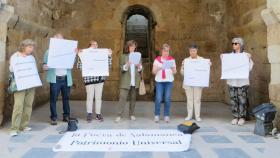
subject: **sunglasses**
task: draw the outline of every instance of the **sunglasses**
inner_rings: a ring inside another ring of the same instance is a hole
[[[232,43],[232,45],[238,45],[240,43]]]

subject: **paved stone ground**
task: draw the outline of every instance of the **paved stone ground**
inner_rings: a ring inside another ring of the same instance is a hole
[[[51,149],[62,136],[58,132],[66,128],[66,124],[61,122],[56,126],[49,126],[49,106],[45,105],[33,111],[31,122],[32,131],[20,133],[17,137],[9,138],[8,128],[11,123],[7,123],[4,127],[0,129],[0,158],[11,158],[9,157],[22,158],[127,158],[131,157],[136,158],[268,158],[272,157],[277,158],[280,154],[280,140],[269,137],[261,137],[253,134],[254,125],[254,121],[247,122],[244,127],[230,125],[231,117],[228,105],[214,102],[208,102],[202,104],[202,117],[203,121],[197,124],[201,127],[197,132],[193,134],[191,146],[190,150],[186,152],[61,152],[55,153]],[[90,124],[85,121],[86,114],[85,107],[85,102],[81,101],[71,101],[71,106],[72,116],[79,118],[79,128],[82,129],[176,129],[176,126],[183,121],[186,115],[186,108],[185,103],[179,102],[173,102],[171,110],[171,122],[168,124],[162,121],[157,124],[153,122],[153,110],[154,106],[153,102],[137,102],[136,109],[137,121],[132,121],[125,119],[118,124],[114,123],[117,108],[116,106],[117,102],[103,102],[103,107],[102,112],[105,120],[101,123],[94,121]],[[61,102],[58,103],[58,112],[60,115],[62,110]]]

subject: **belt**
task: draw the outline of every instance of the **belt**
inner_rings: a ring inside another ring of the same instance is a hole
[[[56,79],[59,80],[66,80],[67,76],[66,75],[64,76],[56,76]]]

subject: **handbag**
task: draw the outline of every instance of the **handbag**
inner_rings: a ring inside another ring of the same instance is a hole
[[[177,129],[185,134],[191,134],[195,131],[200,128],[196,123],[189,121],[185,121],[185,122],[177,126]]]
[[[68,125],[66,130],[60,131],[59,134],[63,134],[67,132],[72,132],[77,130],[78,128],[78,119],[76,118],[72,118],[70,117],[68,121]]]
[[[8,89],[8,93],[11,94],[17,91],[17,88],[14,75],[12,72],[9,74],[9,80]]]
[[[76,131],[78,128],[77,123],[78,125],[78,120],[75,118],[69,118],[68,124],[67,131]]]
[[[146,90],[144,81],[142,73],[141,74],[141,79],[139,89],[139,95],[145,95],[146,94]]]

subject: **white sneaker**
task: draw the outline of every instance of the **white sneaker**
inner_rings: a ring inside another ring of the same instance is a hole
[[[170,122],[170,120],[169,116],[165,116],[164,119],[165,122],[168,123]]]
[[[11,131],[10,134],[11,137],[14,137],[18,135],[19,134],[15,131]]]
[[[196,120],[197,122],[201,122],[203,120],[199,117],[197,117]]]
[[[157,124],[159,121],[159,116],[155,116],[154,119],[154,120]]]
[[[134,121],[136,120],[136,117],[133,115],[131,115],[130,118],[133,122]]]
[[[238,119],[236,118],[232,120],[231,123],[232,125],[236,125],[238,123]]]
[[[31,131],[33,129],[30,127],[26,127],[22,130],[25,131]]]
[[[245,119],[244,118],[240,118],[238,121],[238,125],[241,126],[243,126],[245,123]]]
[[[121,121],[121,117],[120,116],[115,119],[115,123],[119,123]]]
[[[187,116],[185,119],[185,121],[189,121],[192,120],[192,117]]]

